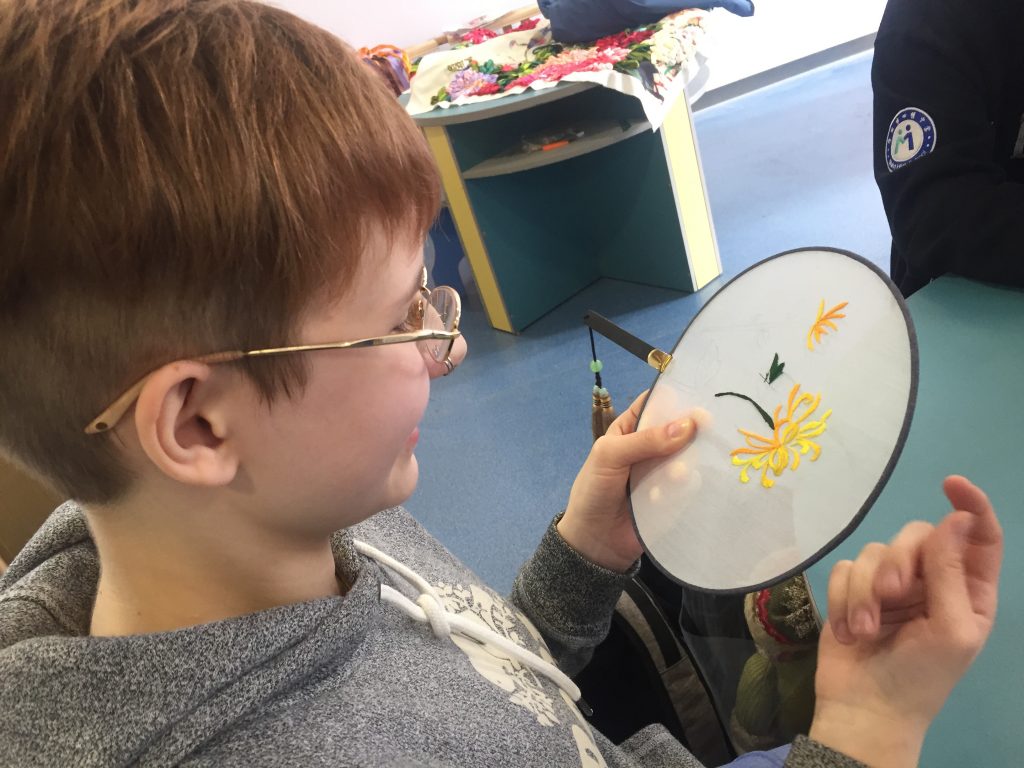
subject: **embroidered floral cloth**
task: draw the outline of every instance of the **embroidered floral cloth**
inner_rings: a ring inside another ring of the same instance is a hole
[[[553,40],[547,20],[529,19],[507,34],[498,34],[488,30],[475,30],[465,37],[468,46],[427,55],[420,63],[413,81],[407,111],[414,116],[438,108],[482,102],[535,89],[551,88],[561,82],[592,82],[640,99],[651,126],[657,129],[672,103],[695,75],[702,60],[698,52],[704,36],[704,11],[687,10],[669,16],[656,23],[624,31],[587,44],[566,45]]]

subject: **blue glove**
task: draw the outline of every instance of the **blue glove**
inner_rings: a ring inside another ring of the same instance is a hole
[[[755,10],[752,0],[690,0],[686,3],[675,0],[539,0],[539,7],[544,16],[550,20],[554,40],[565,43],[576,43],[587,42],[634,27],[655,22],[670,14],[683,9],[694,8],[707,10],[717,7],[722,7],[738,16],[751,16]]]

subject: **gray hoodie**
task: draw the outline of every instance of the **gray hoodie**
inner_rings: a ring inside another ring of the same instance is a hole
[[[333,538],[338,567],[354,585],[346,596],[315,600],[170,632],[113,638],[87,636],[100,565],[81,509],[71,502],[58,508],[0,579],[0,764],[7,766],[235,765],[312,766],[700,766],[661,726],[651,726],[617,747],[587,725],[568,692],[542,668],[552,657],[569,675],[577,671],[607,632],[612,610],[625,578],[589,564],[565,544],[552,526],[517,578],[509,602],[491,591],[400,508],[385,511]],[[844,766],[856,763],[802,738],[788,755],[786,766]],[[484,627],[500,639],[485,643],[451,630],[453,626]],[[358,538],[405,564],[391,566],[367,556]],[[499,648],[501,637],[529,651],[524,660]],[[428,587],[401,572],[410,567]]]

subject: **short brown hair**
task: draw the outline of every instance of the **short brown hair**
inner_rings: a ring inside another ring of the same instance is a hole
[[[86,436],[81,429],[124,388],[151,369],[177,358],[223,350],[291,344],[301,314],[328,286],[339,296],[375,230],[397,237],[423,238],[440,204],[437,172],[420,133],[371,70],[336,37],[279,9],[246,0],[0,0],[0,448],[71,497],[88,502],[111,502],[126,490],[131,480],[109,435]],[[260,361],[245,370],[266,400],[302,387],[305,372],[300,357]]]

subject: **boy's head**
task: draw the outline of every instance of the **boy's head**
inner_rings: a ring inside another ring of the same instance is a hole
[[[75,499],[102,504],[114,501],[130,488],[133,473],[122,452],[123,432],[87,436],[83,427],[137,378],[168,362],[215,351],[283,346],[299,341],[310,314],[350,297],[354,280],[365,294],[379,270],[397,269],[402,286],[417,269],[415,250],[438,209],[437,172],[418,132],[372,71],[332,35],[275,8],[243,0],[0,0],[0,414],[0,448]],[[311,362],[301,354],[239,364],[233,373],[265,401],[302,390]],[[356,338],[354,329],[339,326],[334,340]]]

